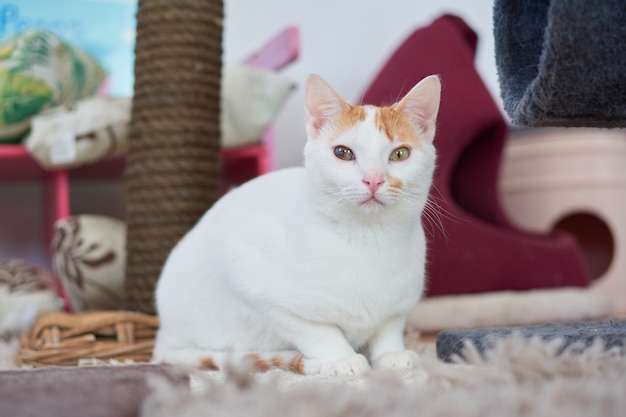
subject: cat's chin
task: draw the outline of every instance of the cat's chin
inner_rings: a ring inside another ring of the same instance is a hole
[[[375,196],[372,196],[367,199],[361,202],[360,205],[367,208],[381,208],[387,205]]]
[[[357,210],[362,214],[368,216],[378,214],[382,212],[387,208],[388,204],[380,199],[375,197],[370,197],[358,203]]]

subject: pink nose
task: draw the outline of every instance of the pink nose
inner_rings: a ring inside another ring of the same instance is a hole
[[[374,176],[367,176],[362,180],[368,187],[372,194],[376,193],[376,192],[385,181],[385,179],[381,176],[376,175]]]

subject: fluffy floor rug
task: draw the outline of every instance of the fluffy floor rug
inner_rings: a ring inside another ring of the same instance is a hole
[[[444,363],[436,359],[432,344],[419,343],[412,334],[408,336],[409,345],[422,353],[421,369],[408,372],[374,372],[364,377],[330,377],[300,376],[281,371],[254,374],[240,367],[232,367],[222,372],[205,372],[186,370],[191,377],[190,384],[178,384],[153,374],[148,379],[149,393],[143,398],[135,398],[140,404],[138,415],[145,417],[247,416],[302,417],[384,416],[388,417],[419,416],[482,416],[570,416],[623,416],[626,409],[626,357],[620,349],[606,350],[599,342],[587,348],[573,344],[560,354],[561,341],[542,342],[538,339],[523,339],[514,336],[497,342],[482,355],[470,345],[464,352],[465,362]],[[82,409],[64,416],[79,415],[108,416],[100,403],[96,414],[90,409]],[[71,400],[72,392],[58,396],[58,402]],[[97,391],[107,391],[105,384],[93,388]],[[40,415],[26,412],[18,415]],[[29,404],[25,402],[24,411],[28,410]],[[47,394],[30,392],[34,396]],[[0,371],[0,388],[3,375]],[[38,371],[23,371],[28,374]]]

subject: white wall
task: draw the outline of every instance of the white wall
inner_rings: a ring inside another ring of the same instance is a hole
[[[284,167],[300,164],[302,149],[305,140],[302,86],[307,75],[313,72],[320,74],[328,81],[349,101],[355,102],[390,54],[415,28],[427,24],[444,13],[453,13],[461,17],[478,33],[479,43],[476,63],[479,71],[494,97],[499,101],[494,55],[492,14],[493,0],[440,0],[436,1],[378,0],[225,0],[224,62],[233,63],[240,61],[264,41],[284,27],[291,24],[297,25],[301,31],[301,54],[299,60],[283,71],[300,86],[287,103],[276,122],[277,135],[276,152],[277,167]]]

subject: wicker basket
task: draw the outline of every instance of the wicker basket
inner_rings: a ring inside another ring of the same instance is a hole
[[[154,340],[159,324],[158,317],[139,313],[120,311],[91,311],[75,314],[52,312],[40,315],[33,327],[22,335],[17,360],[19,365],[38,367],[63,366],[77,366],[79,361],[88,359],[145,362],[150,361],[154,344]]]

